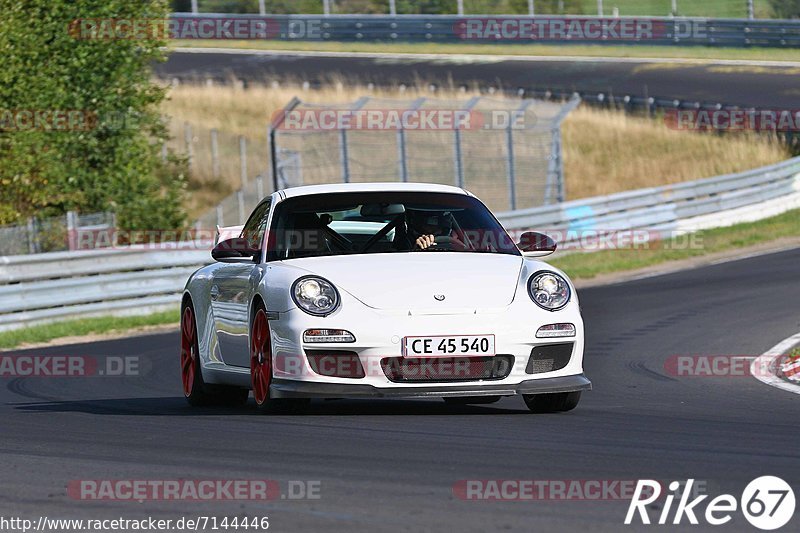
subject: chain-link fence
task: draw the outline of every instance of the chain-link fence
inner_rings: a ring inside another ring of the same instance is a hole
[[[497,99],[476,96],[468,100],[421,98],[411,101],[363,97],[355,102],[344,104],[313,104],[294,99],[277,117],[269,129],[269,143],[239,139],[240,150],[234,159],[241,177],[241,188],[196,221],[199,228],[241,224],[260,199],[276,189],[315,184],[358,182],[420,182],[450,184],[468,189],[480,197],[495,211],[522,209],[564,201],[565,196],[561,144],[561,123],[580,101],[577,97],[563,103],[524,99]],[[213,157],[198,151],[199,142],[187,142],[196,172],[208,174],[210,167],[218,167],[222,164],[213,153],[220,154],[220,148],[208,148]],[[248,149],[252,146],[269,146],[271,152],[254,158]],[[196,129],[185,139],[196,139]]]
[[[104,213],[81,214],[71,211],[61,216],[45,218],[29,217],[25,225],[12,225],[0,226],[0,256],[30,254],[91,248],[103,246],[110,246],[114,244],[94,237],[98,235],[108,235],[108,230],[115,228],[115,217],[113,213]]]

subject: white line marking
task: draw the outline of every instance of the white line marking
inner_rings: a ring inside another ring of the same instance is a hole
[[[646,57],[642,58],[626,57],[562,56],[542,56],[475,54],[444,54],[351,52],[268,50],[237,48],[180,48],[167,48],[168,52],[207,54],[208,53],[277,56],[358,58],[393,59],[403,59],[443,61],[466,63],[488,63],[506,61],[567,62],[604,63],[624,63],[645,64],[652,63],[698,65],[722,65],[768,67],[800,67],[800,61],[781,61],[714,59]]]
[[[781,342],[754,360],[751,365],[751,374],[759,380],[768,385],[800,395],[800,387],[786,382],[775,375],[773,371],[777,365],[778,359],[796,345],[800,343],[800,332]]]

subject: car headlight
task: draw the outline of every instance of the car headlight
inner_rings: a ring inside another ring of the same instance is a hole
[[[329,282],[322,278],[314,276],[307,276],[299,279],[293,284],[292,291],[292,296],[295,303],[304,311],[312,315],[319,316],[326,316],[334,312],[338,306],[340,301],[339,295],[335,287]]]
[[[571,297],[571,291],[569,285],[564,277],[553,272],[546,271],[542,271],[534,274],[530,279],[528,284],[529,294],[532,300],[542,308],[551,311],[556,311],[561,309],[567,305]]]

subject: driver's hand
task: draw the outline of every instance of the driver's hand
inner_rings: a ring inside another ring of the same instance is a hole
[[[416,243],[416,247],[420,250],[424,250],[434,245],[435,243],[435,239],[433,235],[424,235],[417,238]]]

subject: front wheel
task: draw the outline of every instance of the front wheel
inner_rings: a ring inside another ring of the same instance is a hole
[[[574,392],[547,394],[527,395],[523,395],[523,398],[530,411],[534,413],[546,413],[565,412],[570,411],[576,408],[581,398],[581,391]]]
[[[237,406],[246,403],[249,393],[248,389],[223,385],[209,385],[204,382],[199,354],[197,326],[193,307],[190,301],[184,306],[181,318],[181,351],[180,356],[182,381],[184,396],[189,404],[193,406],[207,406],[212,405]]]

